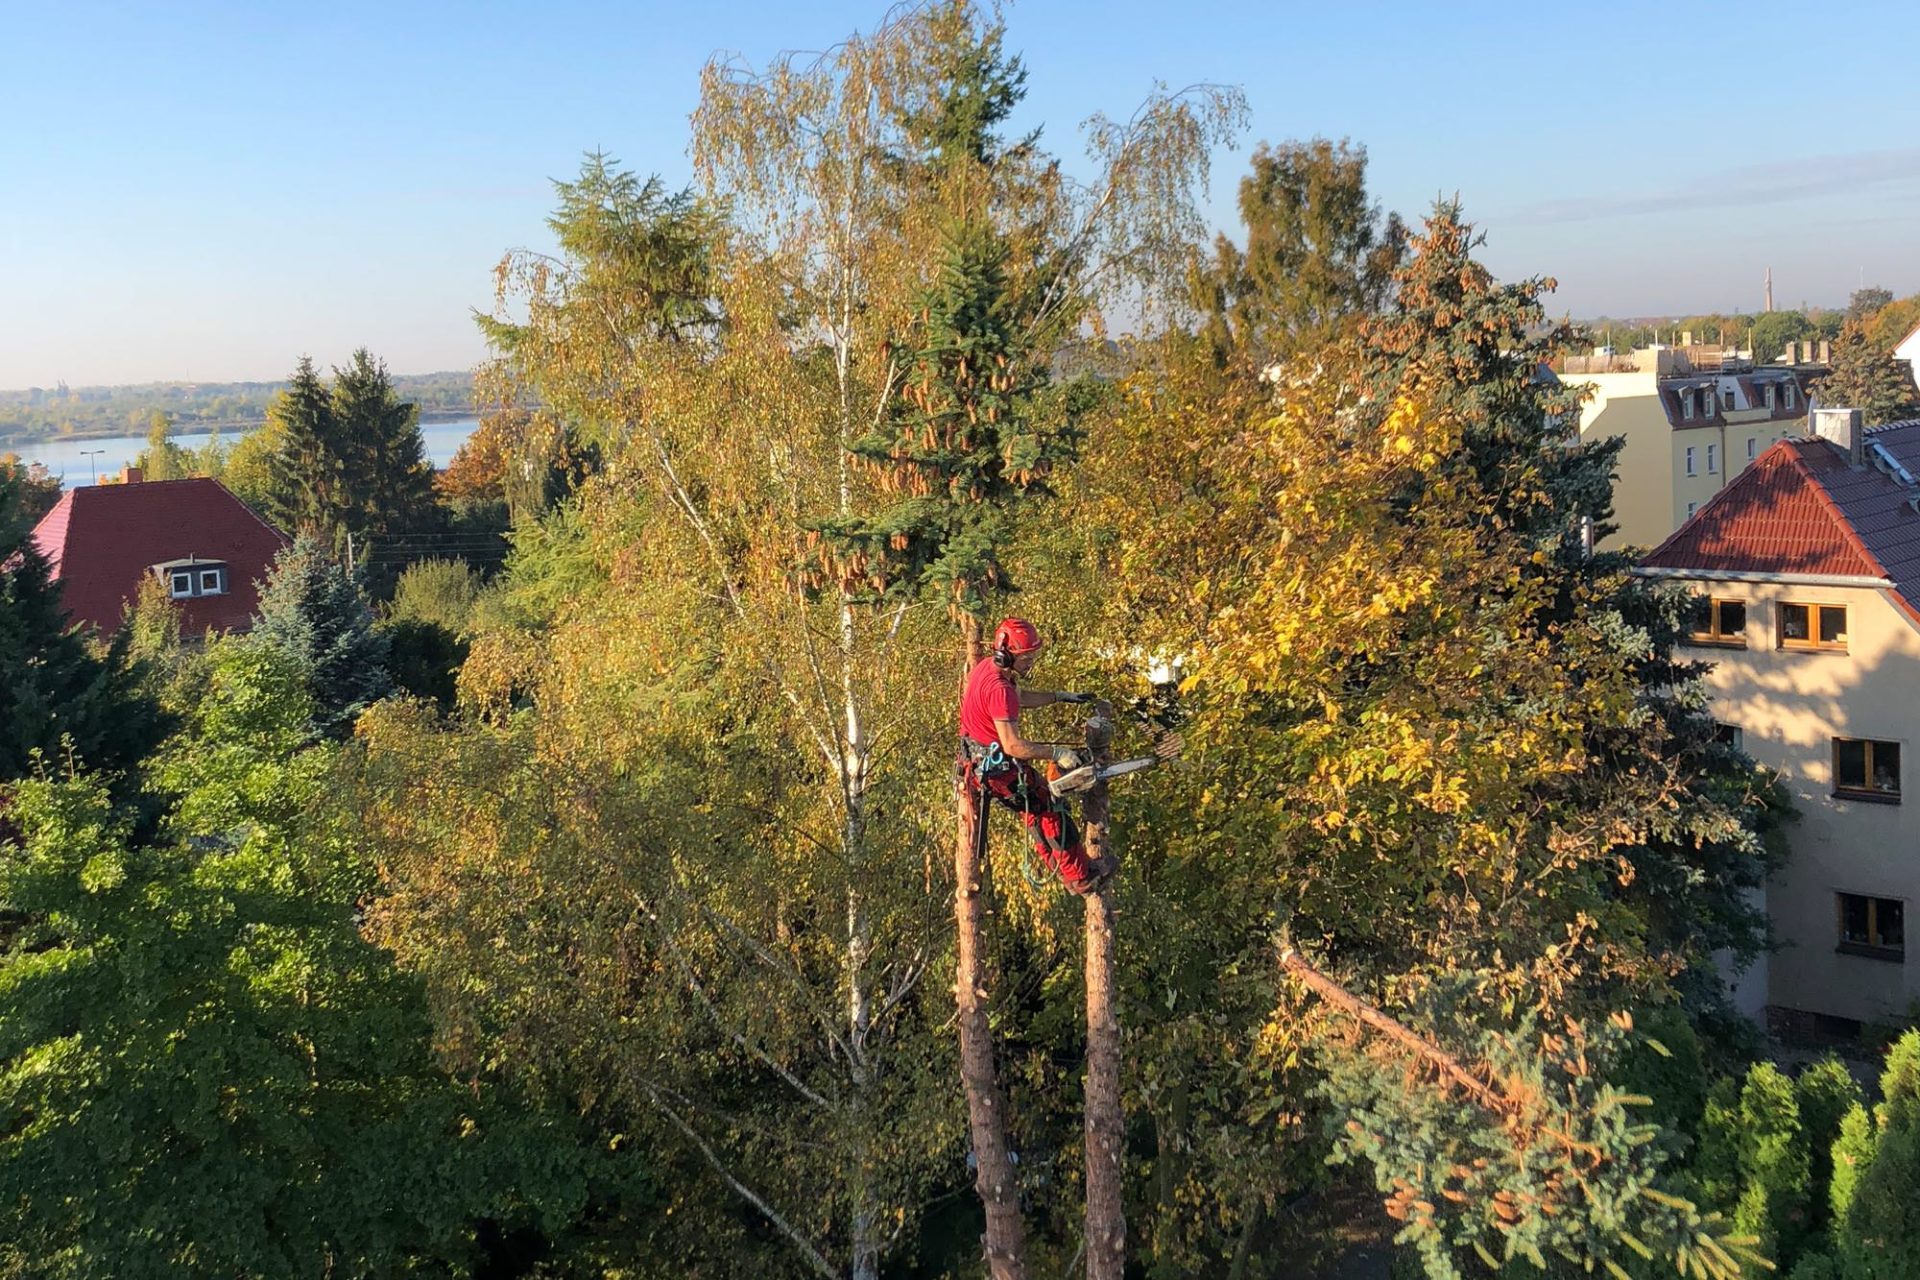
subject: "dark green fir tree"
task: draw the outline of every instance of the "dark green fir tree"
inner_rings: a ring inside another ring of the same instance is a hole
[[[332,395],[332,412],[340,445],[349,505],[345,520],[354,534],[372,539],[418,529],[431,520],[434,511],[433,472],[418,424],[418,405],[400,401],[384,363],[362,348],[355,350],[347,367],[336,369]]]
[[[267,506],[268,517],[289,534],[321,538],[330,546],[345,538],[349,473],[332,399],[309,357],[302,357],[287,387],[269,407],[269,415],[280,436],[281,447],[270,463],[271,483]]]
[[[136,766],[163,736],[167,726],[159,707],[141,692],[141,677],[128,660],[125,637],[113,639],[104,653],[97,653],[82,634],[71,629],[48,565],[31,544],[22,477],[10,468],[0,468],[0,784],[32,773],[35,751],[55,767],[67,749],[87,766],[115,773]]]

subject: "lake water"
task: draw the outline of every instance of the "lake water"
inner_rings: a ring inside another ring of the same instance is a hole
[[[43,463],[50,472],[63,477],[65,485],[87,485],[96,476],[116,476],[122,466],[130,464],[146,447],[145,434],[87,439],[56,439],[13,444],[0,444],[0,453],[17,452],[25,464]],[[427,453],[435,467],[444,467],[477,426],[477,418],[423,423],[421,430]],[[184,448],[196,449],[208,442],[208,432],[175,434],[173,441]],[[241,438],[246,432],[222,432],[222,442],[231,443]]]

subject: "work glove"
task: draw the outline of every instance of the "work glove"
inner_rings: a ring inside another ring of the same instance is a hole
[[[1081,750],[1070,746],[1057,746],[1052,749],[1052,760],[1056,767],[1064,774],[1080,767],[1086,762]]]
[[[1069,703],[1078,704],[1091,702],[1095,696],[1090,693],[1080,692],[1055,691],[1054,700],[1060,703]]]

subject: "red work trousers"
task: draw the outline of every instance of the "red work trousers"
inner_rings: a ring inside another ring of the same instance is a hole
[[[1031,837],[1036,855],[1047,865],[1053,868],[1070,887],[1086,882],[1090,869],[1081,834],[1063,801],[1052,795],[1042,774],[1030,762],[1004,760],[985,777],[985,793],[1004,806],[1021,814]],[[978,793],[977,765],[970,761],[965,764],[965,783],[974,794]],[[975,816],[977,821],[985,822],[984,810]]]

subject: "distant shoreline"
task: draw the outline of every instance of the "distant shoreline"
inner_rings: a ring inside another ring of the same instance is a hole
[[[12,451],[18,448],[50,442],[116,438],[145,435],[143,431],[129,428],[125,423],[61,432],[0,433],[0,451]],[[215,432],[245,433],[263,426],[267,420],[263,417],[213,423],[194,421],[174,424],[174,435],[200,435]],[[422,426],[475,419],[480,415],[473,409],[421,410],[419,417]]]

